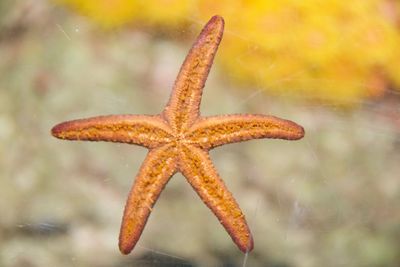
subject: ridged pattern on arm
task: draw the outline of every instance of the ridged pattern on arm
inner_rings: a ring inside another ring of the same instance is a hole
[[[102,116],[63,122],[53,127],[51,131],[53,136],[61,139],[74,140],[106,141],[135,144],[144,146],[148,148],[152,148],[168,142],[171,140],[170,128],[160,116],[132,115],[111,115],[107,116]]]
[[[172,128],[176,133],[180,133],[192,124],[199,114],[199,108],[201,99],[202,91],[223,33],[224,23],[223,19],[218,16],[214,16],[205,26],[192,47],[185,60],[176,79],[171,97],[164,111],[165,116],[169,122]]]
[[[141,167],[130,192],[128,198],[125,208],[120,232],[119,243],[120,251],[124,254],[128,254],[135,246],[141,234],[154,205],[164,187],[172,175],[176,172],[177,166],[176,147],[170,145],[166,145],[159,148],[154,149],[150,151]]]
[[[238,247],[243,252],[251,251],[253,247],[253,242],[251,234],[246,222],[245,217],[239,207],[235,200],[216,171],[209,157],[208,153],[196,147],[189,145],[182,145],[179,157],[179,169],[187,179],[188,181],[198,194],[204,203],[212,210]]]
[[[262,138],[273,138],[291,140],[296,140],[302,138],[304,135],[304,129],[297,124],[291,121],[278,118],[273,116],[244,114],[245,115],[231,115],[208,117],[200,119],[199,121],[195,123],[186,136],[187,139],[204,149],[209,149],[220,145],[253,139]]]

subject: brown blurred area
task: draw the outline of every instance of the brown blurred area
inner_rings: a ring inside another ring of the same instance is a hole
[[[134,26],[105,32],[83,17],[45,0],[15,1],[0,1],[0,267],[79,266],[244,266],[283,266],[287,267],[336,266],[398,266],[400,245],[400,150],[399,95],[390,89],[380,101],[362,101],[358,108],[348,109],[326,102],[308,102],[304,99],[277,97],[265,94],[262,86],[236,84],[219,65],[218,54],[205,88],[201,108],[203,115],[238,113],[255,113],[270,114],[295,121],[305,127],[306,135],[301,141],[258,140],[225,146],[212,151],[211,156],[220,174],[242,208],[254,235],[255,250],[246,256],[238,250],[223,228],[180,174],[176,174],[167,186],[156,204],[137,247],[129,256],[121,256],[117,245],[118,233],[126,196],[146,153],[142,147],[109,143],[59,141],[50,135],[51,126],[61,121],[98,115],[115,114],[156,114],[165,105],[178,70],[192,42],[205,21],[188,21],[184,32],[172,32],[157,28]]]

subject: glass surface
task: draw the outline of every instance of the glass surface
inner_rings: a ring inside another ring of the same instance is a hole
[[[400,131],[399,72],[400,30],[398,1],[383,0],[355,1],[343,13],[341,1],[326,1],[320,7],[316,1],[302,1],[303,5],[290,1],[280,4],[275,1],[255,1],[251,4],[207,1],[146,1],[146,6],[134,7],[139,1],[2,1],[0,5],[0,266],[238,266],[398,266],[400,245]],[[225,34],[205,87],[201,107],[202,115],[245,113],[269,114],[294,121],[306,128],[306,137],[298,141],[263,139],[222,146],[211,151],[210,155],[220,175],[244,212],[254,237],[254,250],[248,254],[240,252],[217,219],[203,203],[181,174],[174,175],[159,198],[136,248],[126,257],[118,251],[118,235],[126,196],[148,150],[138,146],[103,142],[69,142],[51,137],[50,128],[61,121],[107,114],[158,114],[165,105],[182,62],[203,25],[215,13],[225,17]],[[274,16],[263,14],[266,5]],[[282,51],[278,54],[269,54],[265,51]],[[294,25],[284,21],[299,21]],[[318,10],[329,10],[322,15]]]

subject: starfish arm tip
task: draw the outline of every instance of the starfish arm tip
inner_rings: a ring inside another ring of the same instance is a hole
[[[119,247],[119,249],[121,253],[121,254],[126,255],[127,255],[132,251],[129,249],[127,249],[123,247]]]
[[[293,140],[297,140],[302,139],[305,135],[305,130],[302,126],[298,125],[297,124],[297,128],[294,134],[293,135]]]
[[[214,15],[208,22],[205,26],[204,29],[206,32],[209,31],[217,30],[217,33],[218,31],[220,35],[219,40],[222,38],[222,33],[224,30],[225,23],[223,17],[222,17],[218,15]]]
[[[58,138],[62,138],[62,134],[64,126],[65,123],[60,123],[58,124],[53,127],[52,128],[50,132],[52,136]]]
[[[139,218],[139,223],[135,225],[135,223],[129,220],[128,220],[124,217],[122,222],[121,227],[118,244],[120,252],[124,255],[129,255],[136,245],[141,235],[148,218],[150,214],[150,212],[146,212],[148,213],[143,216],[138,215],[136,218]]]
[[[244,253],[248,253],[252,251],[254,247],[253,237],[250,235],[249,239],[247,243],[248,244],[243,244],[239,245],[239,249]]]
[[[301,138],[305,136],[305,129],[304,128],[300,126],[301,128]]]
[[[233,241],[237,246],[242,253],[247,253],[253,250],[254,246],[253,236],[252,235],[250,230],[244,217],[244,215],[242,215],[242,227],[232,227],[232,225],[229,225],[229,221],[224,219],[220,221],[224,226],[231,237]]]
[[[129,243],[125,242],[124,241],[124,240],[120,238],[119,243],[119,249],[121,253],[121,254],[126,255],[128,255],[133,249],[133,245]]]
[[[210,20],[211,23],[219,23],[223,25],[224,24],[224,20],[222,16],[218,15],[214,15]]]

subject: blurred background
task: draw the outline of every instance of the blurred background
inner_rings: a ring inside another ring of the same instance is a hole
[[[312,267],[317,266],[399,266],[400,236],[400,1],[396,0],[217,1],[137,0],[0,0],[0,266],[22,267],[51,266],[230,266]],[[204,91],[201,109],[203,115],[238,113],[255,113],[270,114],[295,121],[305,127],[306,135],[301,141],[258,140],[224,146],[212,151],[211,156],[220,174],[245,213],[255,240],[255,250],[247,256],[239,251],[223,228],[180,174],[176,174],[164,190],[152,213],[138,245],[129,256],[122,256],[118,250],[117,241],[123,209],[128,191],[147,152],[144,148],[122,144],[87,142],[68,142],[55,139],[50,134],[51,127],[65,120],[110,114],[156,114],[162,110],[167,101],[175,78],[187,52],[207,20],[216,13],[223,16],[226,24],[224,36]]]

